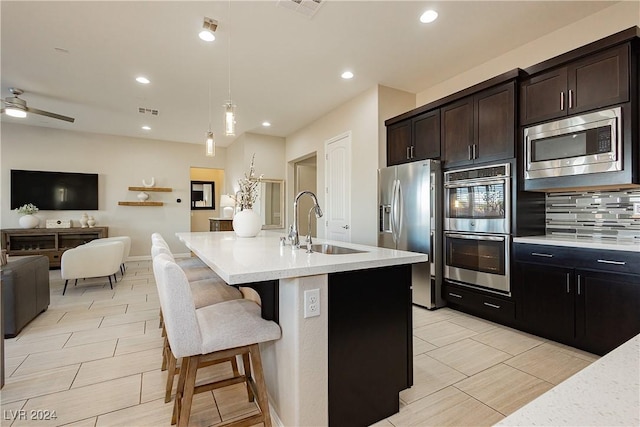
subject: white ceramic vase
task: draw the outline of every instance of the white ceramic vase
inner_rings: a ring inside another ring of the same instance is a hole
[[[255,237],[260,232],[262,224],[260,216],[256,212],[251,209],[244,209],[244,210],[237,212],[233,219],[233,229],[238,237]]]
[[[88,215],[85,213],[83,213],[80,220],[81,228],[85,228],[87,227],[88,219]]]
[[[19,224],[21,227],[26,229],[35,228],[39,225],[39,220],[36,216],[32,215],[24,215],[19,218]]]
[[[93,228],[95,226],[96,222],[93,216],[89,216],[87,222],[87,224],[89,228]]]

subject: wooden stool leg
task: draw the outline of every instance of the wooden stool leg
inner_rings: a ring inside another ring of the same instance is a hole
[[[235,356],[234,356],[230,358],[230,361],[232,368],[234,376],[235,377],[239,376],[240,375],[239,373],[237,361]]]
[[[175,376],[176,372],[177,360],[170,352],[168,356],[169,360],[167,372],[167,379],[165,395],[165,403],[168,403],[171,399],[172,390]]]
[[[195,388],[196,375],[200,357],[196,356],[189,357],[186,369],[183,368],[186,373],[185,377],[184,392],[182,396],[182,400],[180,412],[178,420],[178,427],[187,427],[189,422],[190,414]],[[183,363],[186,358],[183,358]]]
[[[254,401],[254,395],[250,386],[250,381],[252,381],[251,368],[249,353],[243,353],[242,356],[244,368],[244,372],[246,379],[245,383],[246,385],[249,403]]]
[[[175,398],[171,424],[174,425],[177,423],[179,414],[181,409],[182,397],[184,392],[187,369],[188,364],[190,358],[183,358],[177,385],[176,394]]]
[[[165,336],[164,340],[162,354],[163,352],[162,358],[161,371],[163,371],[167,369],[167,364],[169,359],[170,349],[168,341],[168,338]]]
[[[272,427],[270,415],[266,385],[264,378],[259,347],[257,344],[252,345],[250,350],[251,358],[257,391],[258,404],[263,415],[263,419],[264,427]]]

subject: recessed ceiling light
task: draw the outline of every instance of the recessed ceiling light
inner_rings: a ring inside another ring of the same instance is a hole
[[[354,77],[354,74],[350,71],[346,71],[342,73],[341,77],[344,79],[350,79]]]
[[[270,127],[271,125],[271,123],[267,121],[264,121],[262,124],[263,127]]]
[[[210,42],[215,40],[215,35],[211,32],[207,30],[202,30],[199,34],[200,39],[201,39],[204,41]]]
[[[207,42],[211,42],[215,40],[214,32],[216,31],[218,25],[218,21],[207,17],[204,17],[203,28],[199,33],[199,38]]]
[[[145,125],[141,127],[143,128],[141,129],[146,130],[151,130],[151,127],[146,125]]]
[[[420,17],[420,21],[423,23],[429,23],[433,22],[437,19],[438,15],[437,11],[431,10],[426,10]]]
[[[136,77],[136,81],[142,84],[149,84],[150,82],[151,81],[147,78],[143,76],[138,76],[140,77]]]

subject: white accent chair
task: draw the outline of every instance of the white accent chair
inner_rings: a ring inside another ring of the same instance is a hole
[[[102,244],[115,241],[120,241],[124,244],[124,248],[122,260],[120,268],[121,273],[123,276],[126,268],[125,263],[128,258],[130,253],[131,243],[131,238],[128,236],[113,236],[115,237],[110,237],[95,239],[90,241],[85,245],[91,245]]]
[[[111,289],[113,289],[112,275],[117,283],[116,274],[120,268],[124,250],[124,245],[120,240],[97,245],[82,245],[65,251],[61,258],[61,278],[65,280],[63,295],[65,294],[67,287],[68,281],[74,279],[77,286],[77,279],[100,277],[108,277]]]
[[[171,351],[176,358],[183,358],[174,405],[172,424],[176,423],[179,427],[188,425],[194,393],[211,390],[239,383],[246,383],[249,401],[256,399],[261,413],[233,422],[234,425],[253,425],[262,422],[265,427],[271,427],[268,400],[259,348],[258,344],[279,339],[281,335],[280,327],[274,322],[262,319],[259,305],[244,299],[228,301],[200,308],[196,308],[190,286],[184,271],[175,263],[163,257],[157,257],[152,261],[168,339],[170,344]],[[231,378],[204,385],[195,386],[197,369],[205,363],[211,363],[242,355],[244,374],[236,374]]]

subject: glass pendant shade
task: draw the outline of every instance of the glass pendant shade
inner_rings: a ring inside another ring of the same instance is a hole
[[[224,105],[225,111],[225,136],[235,136],[235,106],[230,101]]]
[[[210,157],[214,157],[215,155],[215,141],[214,134],[210,131],[207,132],[206,143],[206,156]]]

